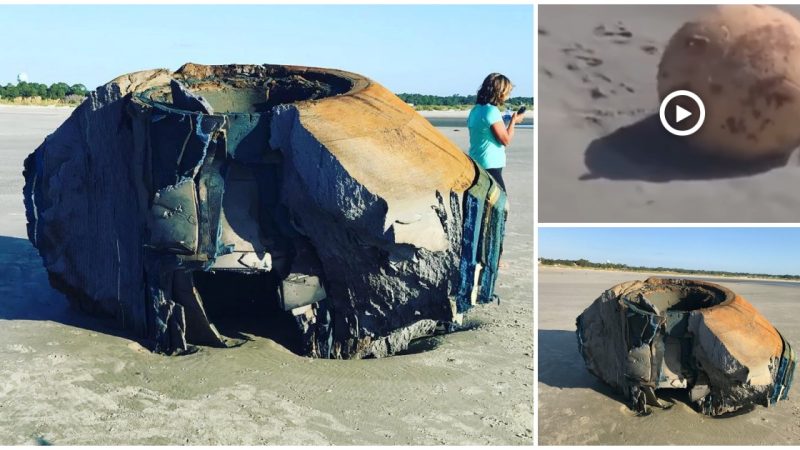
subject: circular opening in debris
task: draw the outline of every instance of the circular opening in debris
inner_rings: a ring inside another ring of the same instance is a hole
[[[177,72],[175,80],[182,84],[192,95],[202,97],[212,108],[214,114],[247,113],[257,113],[266,112],[277,105],[324,98],[346,93],[354,88],[354,82],[336,73],[322,69],[308,70],[275,69],[262,66],[249,67],[250,71],[237,71],[235,67],[227,66],[215,69],[212,65],[212,72],[198,78],[184,75],[182,79]],[[173,97],[169,84],[149,89],[142,94],[143,100],[174,106]]]
[[[716,306],[726,301],[730,296],[730,292],[718,286],[705,282],[686,280],[648,280],[646,286],[636,293],[641,295],[639,303],[643,300],[657,311],[682,311],[687,312]]]
[[[668,310],[689,311],[711,307],[716,305],[724,301],[725,297],[723,293],[715,290],[697,286],[687,287],[681,287],[676,286],[668,288],[660,289],[647,294],[647,299],[661,310]]]

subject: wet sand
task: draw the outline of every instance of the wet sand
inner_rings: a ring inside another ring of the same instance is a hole
[[[479,306],[470,312],[467,322],[475,328],[416,344],[416,353],[382,359],[355,361],[315,360],[294,355],[267,337],[250,335],[251,341],[232,349],[203,348],[192,356],[170,357],[151,354],[130,337],[118,334],[104,322],[70,310],[62,295],[50,288],[41,261],[26,237],[21,174],[23,158],[68,116],[70,109],[0,106],[0,380],[0,444],[282,444],[386,444],[490,444],[531,445],[533,437],[533,306],[532,302],[533,244],[532,129],[520,134],[510,151],[506,178],[512,203],[503,259],[509,267],[500,273],[498,288],[502,303]],[[460,146],[466,149],[467,130],[456,128],[439,129]]]
[[[703,164],[681,152],[682,148],[660,125],[657,115],[656,71],[666,42],[679,27],[708,7],[693,5],[542,5],[538,10],[539,94],[537,98],[539,138],[539,220],[545,222],[800,222],[800,197],[794,188],[800,181],[800,156],[796,151],[786,164],[773,167],[750,164],[728,167],[712,162]],[[800,5],[780,5],[781,9],[800,16]]]
[[[698,413],[677,396],[677,404],[668,410],[654,410],[650,417],[636,417],[624,403],[624,398],[588,372],[578,351],[575,333],[575,318],[606,289],[620,282],[647,278],[651,274],[540,267],[539,272],[538,335],[539,354],[538,399],[539,442],[543,445],[571,444],[642,445],[700,445],[799,444],[800,439],[800,389],[795,382],[788,399],[769,408],[758,406],[751,412],[732,417],[712,418]],[[793,345],[800,345],[800,330],[795,320],[800,314],[800,283],[710,278],[702,278],[725,286],[747,298]]]

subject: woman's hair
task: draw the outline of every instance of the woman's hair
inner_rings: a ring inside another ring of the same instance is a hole
[[[490,73],[484,80],[477,94],[477,103],[482,105],[489,104],[497,106],[503,105],[505,98],[510,92],[513,87],[511,81],[505,76],[499,73]]]

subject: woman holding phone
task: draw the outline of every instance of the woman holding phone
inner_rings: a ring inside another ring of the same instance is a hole
[[[485,78],[477,94],[476,104],[471,110],[467,121],[470,137],[470,144],[469,155],[494,178],[501,187],[506,190],[502,174],[502,170],[506,164],[505,147],[510,144],[514,135],[515,125],[523,121],[525,106],[513,114],[507,126],[504,122],[499,108],[510,96],[513,85],[507,77],[499,73],[492,73]]]

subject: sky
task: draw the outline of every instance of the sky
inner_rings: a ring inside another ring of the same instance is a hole
[[[586,259],[593,262],[603,262],[608,261],[636,266],[659,267],[756,273],[778,275],[800,275],[800,228],[543,228],[539,227],[539,257],[555,259]]]
[[[154,68],[176,69],[186,62],[209,64],[250,63],[292,64],[343,69],[369,77],[393,91],[437,95],[474,94],[485,76],[492,72],[500,72],[509,77],[515,86],[512,96],[533,96],[533,5],[83,5],[0,5],[0,41],[5,43],[0,54],[0,84],[15,83],[18,73],[27,73],[29,81],[49,84],[59,81],[84,84],[91,89],[125,73]]]

